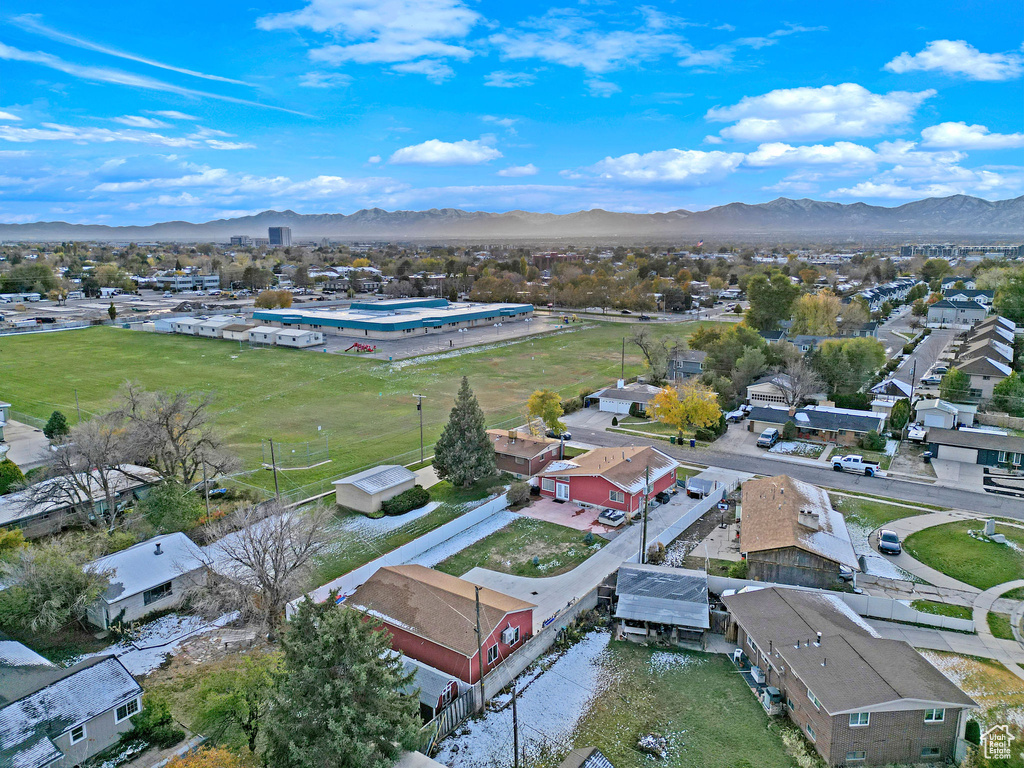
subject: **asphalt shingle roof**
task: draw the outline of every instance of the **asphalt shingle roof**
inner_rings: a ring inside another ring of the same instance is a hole
[[[790,417],[787,409],[768,406],[754,406],[750,412],[749,417],[752,421],[783,425],[791,419],[802,429],[815,429],[831,431],[842,430],[857,432],[866,432],[880,429],[884,415],[867,412],[854,412],[844,409],[829,409],[822,406],[810,406],[796,410],[796,416]]]
[[[354,486],[371,495],[397,486],[411,479],[415,479],[415,474],[403,466],[397,465],[381,465],[341,479],[333,482],[334,485],[344,484]]]

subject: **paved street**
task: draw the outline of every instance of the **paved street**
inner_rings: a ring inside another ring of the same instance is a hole
[[[889,497],[914,503],[946,506],[951,508],[971,510],[987,515],[999,515],[1024,520],[1024,500],[948,487],[941,487],[894,478],[873,478],[845,473],[836,473],[826,468],[705,449],[674,446],[664,441],[648,439],[637,435],[628,435],[590,429],[574,425],[572,431],[574,441],[602,446],[652,445],[685,463],[694,463],[761,475],[787,474],[792,477],[820,486],[858,493]],[[743,425],[732,425],[730,429],[743,429]]]

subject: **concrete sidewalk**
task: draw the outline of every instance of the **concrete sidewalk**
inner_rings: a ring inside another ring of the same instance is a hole
[[[969,655],[997,660],[1002,663],[1017,676],[1024,680],[1024,670],[1020,665],[1024,660],[1024,650],[1015,641],[993,639],[987,640],[978,635],[900,624],[874,619],[863,619],[883,638],[905,641],[913,647]]]
[[[995,586],[981,593],[977,598],[973,607],[973,618],[978,636],[988,647],[999,648],[1002,644],[1010,641],[995,638],[988,626],[988,615],[1000,595],[1011,590],[1024,586],[1024,579],[1007,582]],[[1020,641],[1020,634],[1019,627],[1014,627],[1014,643],[1020,650],[1024,650],[1024,645]],[[1008,662],[1004,662],[1016,674],[1024,680],[1024,669],[1015,664],[1011,666]],[[1015,615],[1019,618],[1021,611],[1019,605],[1011,614],[1011,623]],[[1024,654],[1017,660],[1024,664]]]

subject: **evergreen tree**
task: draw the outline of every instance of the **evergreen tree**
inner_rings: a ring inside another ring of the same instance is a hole
[[[434,467],[439,478],[448,480],[455,486],[467,487],[478,480],[496,473],[496,463],[494,451],[484,425],[484,415],[466,377],[464,377],[447,425],[435,446]]]
[[[405,673],[398,655],[391,652],[389,634],[378,630],[357,611],[337,606],[334,595],[324,602],[302,601],[282,637],[283,668],[276,680],[264,729],[266,737],[265,764],[279,768],[391,768],[403,749],[414,748],[419,724],[417,698],[398,692],[412,682],[412,676]]]
[[[23,484],[25,480],[23,473],[17,465],[8,458],[4,458],[0,463],[0,494],[4,494],[13,489],[14,485]]]
[[[113,302],[111,302],[107,310],[110,320],[113,321],[116,319],[118,313],[116,308]]]
[[[70,430],[67,420],[63,413],[55,410],[51,415],[43,429],[44,435],[51,440],[68,435]]]

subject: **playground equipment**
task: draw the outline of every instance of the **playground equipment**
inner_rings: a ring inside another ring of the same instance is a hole
[[[350,347],[345,350],[345,352],[353,351],[354,350],[358,353],[371,353],[376,351],[376,346],[367,345],[358,342],[354,342]]]

